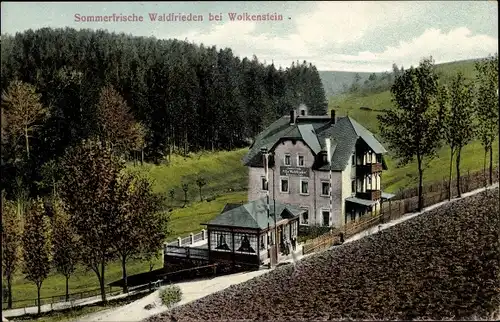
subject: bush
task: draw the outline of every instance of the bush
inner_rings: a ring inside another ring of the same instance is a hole
[[[175,304],[181,301],[182,297],[182,292],[179,286],[175,285],[170,285],[161,290],[159,295],[161,300],[164,306],[171,307]]]

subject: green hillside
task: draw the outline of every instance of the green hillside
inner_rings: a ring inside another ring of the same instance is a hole
[[[339,95],[331,97],[329,101],[329,108],[336,110],[337,115],[342,116],[349,115],[376,135],[379,133],[377,115],[384,113],[385,110],[393,108],[390,91],[383,91],[385,92],[368,95],[361,95],[356,93]],[[403,167],[397,167],[397,160],[392,159],[389,151],[389,155],[387,159],[389,168],[384,174],[382,185],[385,191],[394,192],[400,189],[416,185],[418,180],[416,163],[411,163]],[[469,60],[436,65],[436,68],[441,80],[448,84],[456,72],[462,72],[465,77],[472,80],[476,77],[476,73],[474,65],[475,60]],[[424,182],[440,180],[447,176],[449,169],[449,165],[450,155],[449,148],[444,147],[438,152],[438,157],[429,163],[429,168],[424,171]],[[464,175],[468,171],[477,171],[483,169],[483,159],[484,151],[479,142],[476,141],[465,147],[462,153],[461,169]],[[498,161],[498,138],[493,147],[494,154],[493,159]]]

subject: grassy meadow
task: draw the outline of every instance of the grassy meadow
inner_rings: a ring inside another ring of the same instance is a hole
[[[244,148],[232,151],[193,153],[187,157],[173,156],[170,164],[128,166],[129,171],[138,171],[153,180],[153,190],[166,198],[165,209],[171,209],[170,234],[169,241],[192,232],[196,233],[204,228],[200,224],[208,221],[218,215],[226,203],[246,202],[247,196],[248,171],[241,161],[248,149]],[[376,115],[381,114],[380,110],[392,108],[390,91],[360,97],[356,94],[336,96],[330,99],[329,108],[337,109],[337,115],[349,115],[377,135],[379,131]],[[397,162],[389,154],[387,161],[389,169],[383,174],[382,184],[384,191],[395,192],[400,189],[416,185],[418,180],[416,162],[411,163],[403,167],[398,167]],[[431,162],[424,173],[424,182],[441,181],[449,173],[449,148],[444,147],[439,150],[438,157]],[[484,151],[479,142],[474,142],[463,149],[461,165],[462,174],[483,169],[483,161]],[[98,282],[94,273],[81,268],[70,278],[70,292],[78,292],[98,288]],[[466,77],[473,78],[475,74],[473,62],[467,61],[440,65],[436,66],[446,82],[456,71],[462,71]],[[22,277],[19,271],[14,280],[13,290],[14,300],[36,298],[36,287]],[[43,284],[41,292],[42,297],[65,294],[65,282],[63,276],[53,273]],[[109,264],[106,270],[106,283],[121,279],[121,267],[117,261]],[[148,264],[137,261],[130,261],[126,268],[131,275],[149,270]],[[207,183],[202,189],[204,201],[200,201],[199,189],[195,182],[198,175],[204,176]],[[184,193],[181,184],[185,182],[189,183],[188,204],[183,208]],[[494,146],[494,160],[498,163],[498,138]],[[169,192],[173,189],[175,198],[171,198]],[[161,258],[155,268],[162,266]],[[359,109],[366,106],[373,110]]]

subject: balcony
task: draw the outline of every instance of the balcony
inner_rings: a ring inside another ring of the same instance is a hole
[[[368,190],[365,192],[358,192],[356,195],[358,198],[368,200],[376,200],[381,198],[381,191],[379,190]]]
[[[382,164],[380,163],[374,163],[370,164],[362,165],[358,165],[357,164],[356,173],[360,175],[368,174],[372,174],[377,172],[381,172],[383,170],[382,168]]]

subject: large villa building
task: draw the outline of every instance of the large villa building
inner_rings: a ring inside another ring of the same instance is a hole
[[[270,199],[295,206],[305,211],[300,216],[299,224],[303,226],[317,225],[335,227],[340,227],[365,215],[379,211],[382,197],[381,186],[382,171],[387,169],[383,156],[387,151],[374,135],[349,116],[336,118],[334,109],[329,116],[308,116],[306,106],[302,105],[296,110],[291,111],[289,116],[283,116],[258,135],[243,161],[249,169],[248,201],[264,198],[268,193]],[[268,157],[268,185],[266,185],[265,162],[266,153]],[[331,160],[327,159],[330,150]]]
[[[329,116],[308,116],[306,106],[302,105],[296,110],[291,111],[289,116],[283,116],[258,135],[243,160],[249,171],[248,203],[244,204],[228,204],[217,217],[205,224],[206,228],[203,232],[201,241],[196,241],[192,235],[191,246],[182,248],[181,238],[176,245],[165,245],[165,264],[178,256],[215,263],[228,263],[258,267],[265,264],[274,265],[289,256],[290,250],[288,246],[291,240],[295,251],[295,242],[300,231],[314,225],[340,228],[347,223],[380,211],[382,199],[392,197],[381,192],[382,171],[386,169],[383,155],[387,152],[379,141],[366,129],[348,116],[337,118],[333,110]]]

